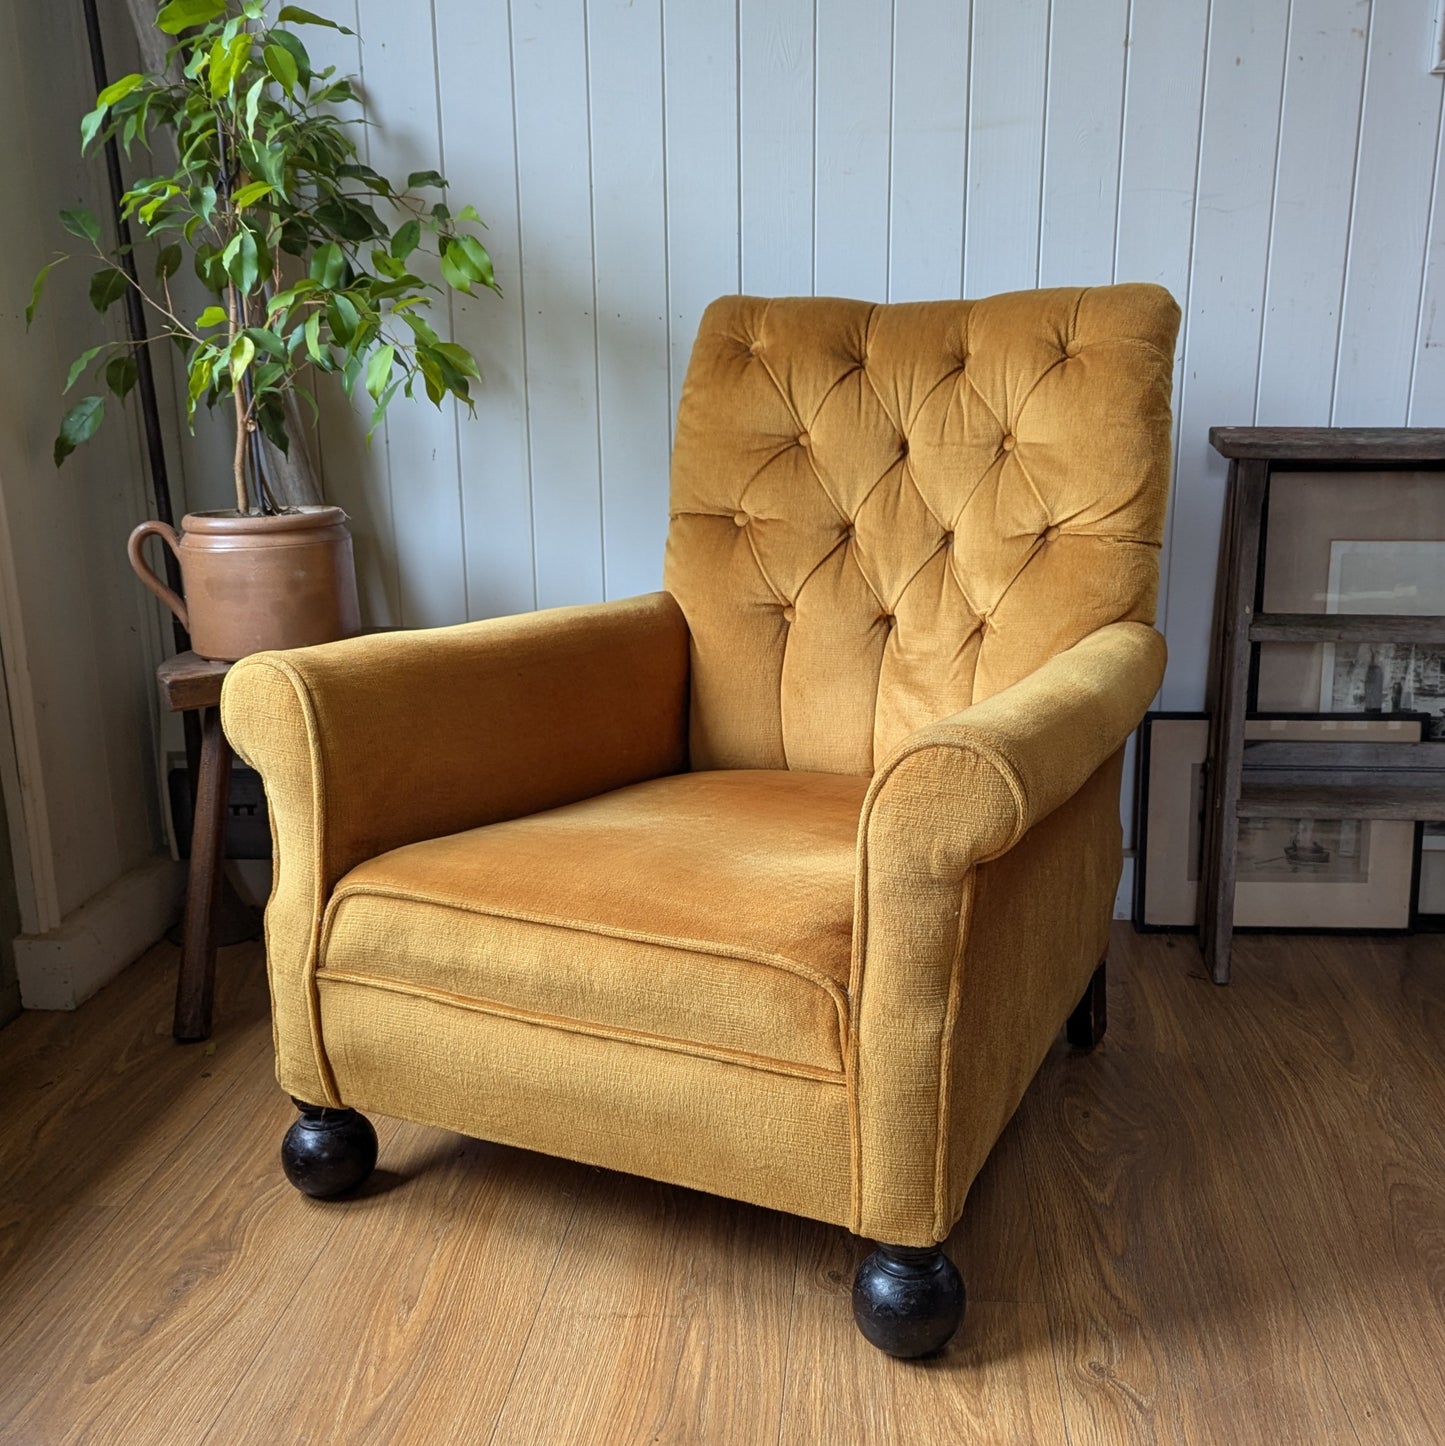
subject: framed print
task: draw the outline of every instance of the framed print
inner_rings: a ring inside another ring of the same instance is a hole
[[[1266,522],[1264,610],[1287,613],[1445,614],[1445,489],[1439,471],[1389,470],[1315,472],[1302,470],[1272,474]],[[1348,707],[1335,701],[1335,673],[1340,654],[1355,651],[1356,644],[1262,643],[1251,708],[1263,715],[1318,709],[1329,711],[1372,711],[1373,703]],[[1406,660],[1394,655],[1382,670],[1394,673],[1390,688],[1379,678],[1379,710],[1391,710],[1391,692],[1409,668]],[[1422,702],[1413,706],[1441,714],[1441,736],[1445,736],[1445,696],[1434,707]],[[1362,673],[1358,681],[1361,697],[1366,681]],[[1407,644],[1394,647],[1408,654]]]
[[[1411,923],[1417,828],[1412,822],[1348,819],[1241,819],[1239,827],[1235,927],[1279,929],[1406,929]],[[1203,839],[1204,762],[1208,732],[1208,715],[1196,713],[1152,713],[1143,722],[1139,755],[1140,785],[1133,920],[1140,930],[1195,928]],[[1247,740],[1386,742],[1420,742],[1426,723],[1420,715],[1384,717],[1336,716],[1314,713],[1250,719],[1246,724]]]

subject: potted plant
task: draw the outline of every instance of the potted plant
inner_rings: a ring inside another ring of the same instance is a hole
[[[434,171],[415,172],[399,187],[361,161],[355,141],[357,97],[350,80],[314,66],[295,26],[346,27],[290,4],[268,22],[264,0],[169,0],[156,14],[157,29],[175,38],[166,74],[128,74],[105,88],[81,124],[83,152],[115,137],[130,156],[137,148],[166,157],[162,172],[137,180],[122,197],[121,212],[157,248],[152,275],[132,281],[90,212],[66,211],[61,221],[100,261],[88,284],[92,303],[102,314],[134,286],[158,324],[152,340],[170,339],[185,357],[189,423],[199,406],[227,408],[234,424],[234,510],[189,514],[178,537],[161,523],[145,523],[131,537],[131,559],[143,581],[177,612],[201,655],[230,661],[263,647],[296,646],[354,633],[359,625],[350,538],[339,507],[283,508],[270,496],[258,461],[259,433],[284,452],[289,449],[287,398],[300,397],[315,410],[310,381],[315,373],[335,373],[349,397],[361,389],[371,402],[372,431],[399,392],[412,397],[418,384],[438,407],[448,395],[468,404],[478,366],[468,349],[440,337],[427,318],[428,307],[446,289],[498,288],[472,205],[453,211],[444,200],[445,180]],[[99,376],[112,396],[123,400],[137,379],[132,343],[106,340],[77,356],[64,385],[68,394],[85,375]],[[107,403],[99,392],[84,396],[66,411],[53,449],[57,466],[100,428]],[[186,596],[184,604],[145,565],[140,545],[157,531],[180,558]],[[187,306],[181,294],[186,253],[206,304]],[[48,275],[62,255],[37,275],[26,315],[32,320]]]

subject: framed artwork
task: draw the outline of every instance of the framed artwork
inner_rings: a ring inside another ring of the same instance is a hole
[[[1268,818],[1240,820],[1235,927],[1279,929],[1406,929],[1411,925],[1418,829],[1412,822],[1347,819]],[[1133,921],[1142,931],[1195,928],[1203,841],[1204,764],[1209,719],[1202,713],[1151,713],[1142,724],[1139,754],[1139,798]],[[1426,723],[1420,715],[1370,717],[1299,713],[1250,719],[1245,726],[1248,740],[1387,742],[1420,742]]]

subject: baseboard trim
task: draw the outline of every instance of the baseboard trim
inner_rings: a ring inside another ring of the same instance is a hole
[[[184,866],[166,857],[155,857],[120,878],[68,915],[59,926],[41,935],[21,935],[14,940],[14,959],[24,1009],[73,1010],[89,998],[160,938],[178,917],[184,886]]]

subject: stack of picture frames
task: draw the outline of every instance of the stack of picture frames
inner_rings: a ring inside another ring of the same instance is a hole
[[[1263,609],[1269,612],[1445,615],[1445,477],[1433,472],[1277,472],[1271,480],[1266,536]],[[1241,819],[1235,921],[1240,928],[1378,930],[1445,927],[1445,821],[1404,822],[1354,819]],[[1251,691],[1247,740],[1401,743],[1445,739],[1445,652],[1411,643],[1351,644],[1261,644]],[[1209,720],[1204,713],[1151,712],[1141,729],[1133,922],[1143,931],[1195,928],[1203,833],[1204,764]]]

